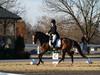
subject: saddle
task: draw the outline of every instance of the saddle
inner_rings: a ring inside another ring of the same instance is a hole
[[[49,42],[49,46],[55,48],[59,48],[61,45],[61,39],[56,37],[58,36],[56,34],[52,34],[52,36],[50,36]]]

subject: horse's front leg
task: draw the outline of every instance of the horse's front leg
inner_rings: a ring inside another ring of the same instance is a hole
[[[38,56],[39,60],[37,64],[38,66],[40,63],[44,64],[44,61],[43,63],[42,58],[43,54],[39,54]]]
[[[41,54],[38,54],[39,61],[38,61],[37,65],[39,65],[41,61]]]
[[[37,64],[38,66],[40,63],[44,64],[43,60],[42,62],[42,57],[45,53],[46,52],[48,51],[46,50],[45,50],[38,55],[39,61]]]
[[[64,48],[62,51],[62,57],[59,61],[58,63],[62,62],[63,60],[64,62],[66,51]]]

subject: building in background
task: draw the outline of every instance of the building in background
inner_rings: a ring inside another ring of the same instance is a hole
[[[14,40],[16,36],[16,25],[17,21],[21,19],[20,17],[15,14],[10,12],[10,11],[7,10],[2,7],[0,7],[0,37],[1,41],[0,42],[3,42],[5,44],[12,44],[14,43],[13,39]],[[3,39],[2,40],[2,38],[3,38]]]
[[[16,22],[22,18],[18,16],[17,15],[12,13],[5,9],[1,7],[0,8],[0,34],[4,36],[10,35],[8,36],[14,36],[16,32],[15,30],[16,28]]]

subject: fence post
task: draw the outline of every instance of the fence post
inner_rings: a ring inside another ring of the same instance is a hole
[[[59,56],[58,52],[55,52],[55,50],[52,54],[52,61],[53,59],[52,63],[54,64],[58,64]]]

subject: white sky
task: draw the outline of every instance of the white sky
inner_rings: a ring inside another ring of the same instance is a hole
[[[41,19],[41,16],[45,15],[46,16],[53,17],[57,16],[57,14],[52,12],[51,14],[51,12],[47,12],[46,8],[45,10],[45,5],[43,4],[43,0],[18,0],[18,5],[15,7],[17,8],[21,9],[19,8],[21,7],[25,9],[25,13],[24,11],[23,15],[19,15],[26,21],[24,22],[27,22],[32,25],[34,25],[37,21],[40,16]],[[17,10],[15,9],[14,9],[15,11]],[[19,3],[20,3],[20,4],[19,5]]]
[[[24,15],[20,15],[25,19],[25,21],[30,23],[30,24],[34,25],[35,21],[36,23],[37,18],[43,15],[44,13],[42,10],[43,5],[41,4],[43,3],[42,0],[19,0],[20,4],[21,2],[21,7],[24,7],[26,12],[24,12]]]

